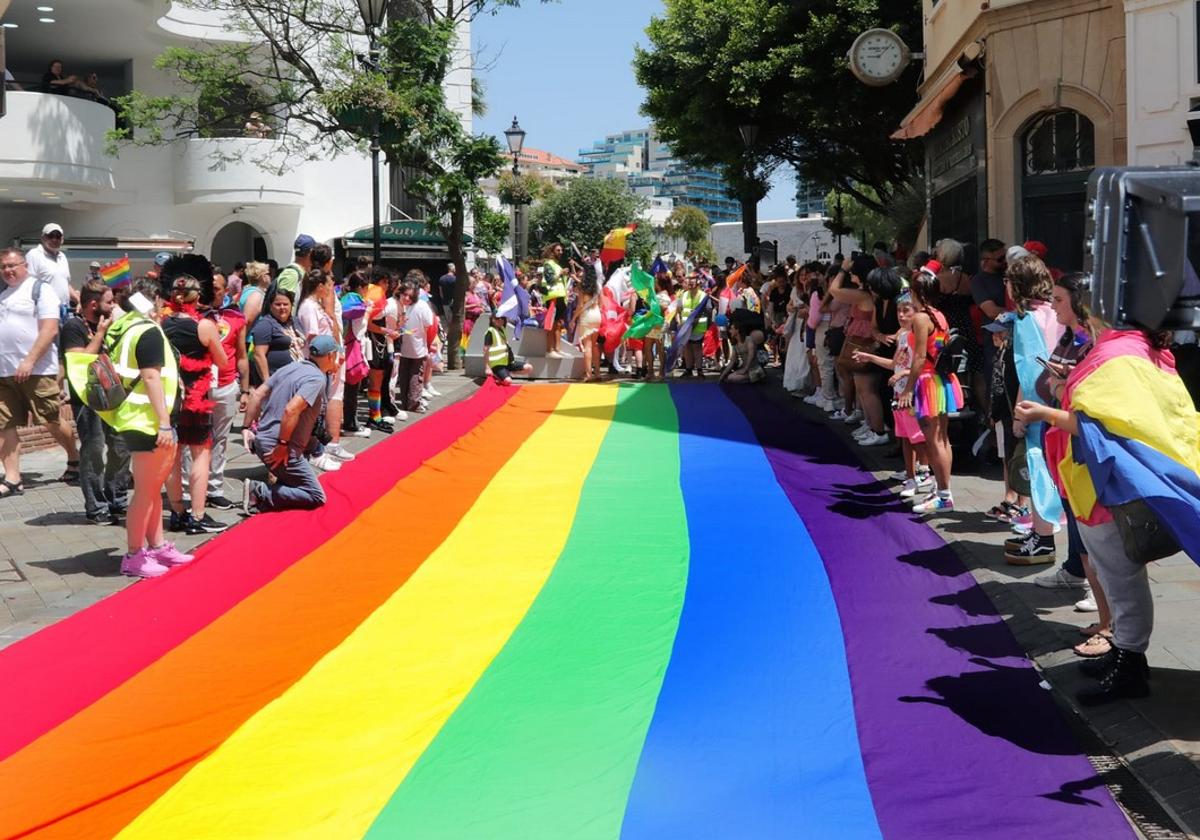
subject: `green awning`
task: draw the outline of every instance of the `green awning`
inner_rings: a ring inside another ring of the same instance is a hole
[[[396,220],[380,224],[380,242],[386,246],[411,246],[442,250],[448,247],[446,240],[436,226],[431,225],[424,221]],[[369,225],[346,234],[344,238],[346,243],[369,244],[373,242],[373,226]],[[464,235],[464,246],[469,247],[474,243],[469,235]]]

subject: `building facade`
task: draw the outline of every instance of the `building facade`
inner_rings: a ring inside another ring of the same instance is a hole
[[[177,83],[153,65],[166,46],[241,37],[227,31],[219,15],[165,0],[52,0],[53,13],[38,12],[30,2],[13,3],[5,12],[0,1],[7,40],[6,65],[26,90],[8,92],[7,115],[0,119],[0,242],[32,244],[48,220],[63,225],[76,283],[81,281],[88,261],[128,253],[137,264],[157,251],[186,245],[224,265],[251,257],[290,262],[292,241],[300,231],[335,244],[349,232],[370,225],[372,218],[370,158],[358,153],[271,170],[257,163],[271,158],[274,140],[249,136],[238,130],[202,138],[181,138],[163,147],[122,148],[115,157],[106,153],[106,133],[115,126],[114,111],[94,101],[38,92],[41,77],[51,59],[63,59],[67,74],[98,73],[100,87],[109,97],[137,90],[154,96],[178,93]],[[456,66],[446,83],[448,101],[468,127],[471,114],[469,32],[464,24]],[[380,217],[386,221],[398,216],[389,206],[386,167]]]
[[[716,171],[689,166],[675,157],[667,144],[659,140],[652,128],[638,128],[610,135],[579,152],[578,160],[587,177],[619,179],[627,183],[634,192],[651,200],[652,214],[669,213],[674,206],[694,206],[704,211],[712,223],[739,221],[741,214],[740,203],[728,193],[723,180]]]
[[[1189,124],[1195,126],[1200,120],[1200,44],[1197,39],[1200,11],[1195,0],[1125,0],[1126,58],[1128,69],[1128,160],[1131,165],[1177,165],[1192,160],[1196,148],[1189,130]]]
[[[804,177],[803,173],[797,170],[796,175],[796,191],[795,195],[796,215],[801,218],[815,216],[820,217],[825,215],[825,194],[810,181]]]
[[[934,0],[924,0],[925,79],[920,88],[920,101],[892,137],[924,142],[928,196],[928,242],[949,236],[973,245],[990,236],[1012,243],[1035,239],[1047,243],[1050,262],[1064,269],[1082,268],[1086,184],[1093,167],[1126,164],[1128,129],[1126,94],[1125,11],[1121,0],[993,0],[984,4]]]

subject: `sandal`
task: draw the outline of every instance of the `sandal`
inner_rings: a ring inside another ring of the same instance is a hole
[[[1089,638],[1097,634],[1101,634],[1111,636],[1111,631],[1103,629],[1102,625],[1098,621],[1085,627],[1079,628],[1079,634],[1085,638]]]
[[[10,482],[6,480],[0,480],[0,498],[4,498],[23,495],[23,484],[20,482]]]
[[[1021,509],[1015,503],[1005,500],[998,505],[992,507],[985,515],[985,517],[1000,523],[1011,523],[1013,515]]]
[[[71,461],[69,460],[65,471],[58,481],[68,483],[76,482],[80,480],[79,460]]]
[[[1078,656],[1086,658],[1095,658],[1109,653],[1112,648],[1111,637],[1101,633],[1097,633],[1089,638],[1088,640],[1077,645],[1073,649]]]

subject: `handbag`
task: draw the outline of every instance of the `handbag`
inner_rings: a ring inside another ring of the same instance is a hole
[[[846,370],[857,373],[864,372],[873,367],[870,362],[855,362],[852,354],[857,351],[872,352],[877,348],[875,342],[871,339],[863,337],[846,337],[839,358],[840,362]]]
[[[1124,552],[1133,562],[1145,564],[1168,557],[1179,552],[1181,548],[1171,532],[1166,528],[1153,510],[1142,499],[1127,503],[1108,507],[1120,534]]]
[[[360,342],[356,339],[347,343],[344,377],[346,384],[356,385],[362,382],[369,374],[369,367],[365,359]]]

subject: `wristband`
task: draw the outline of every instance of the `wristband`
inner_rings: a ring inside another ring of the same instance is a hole
[[[282,440],[278,441],[277,446],[288,446],[290,445],[290,441],[285,440]]]
[[[174,433],[175,431],[174,427],[169,426],[167,427],[162,427],[160,426],[158,430],[160,432],[170,432]]]

